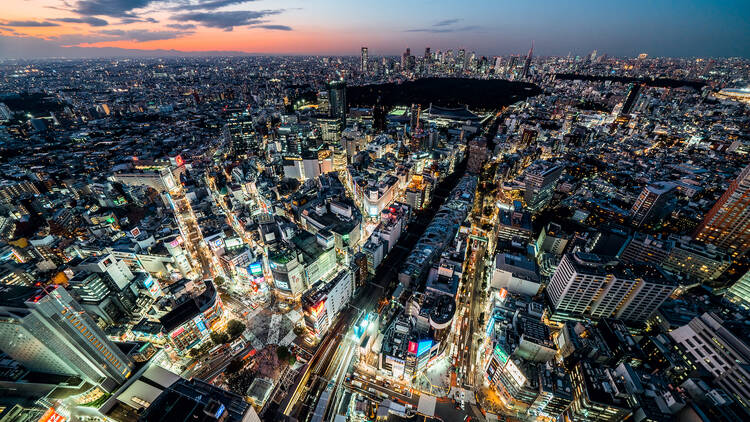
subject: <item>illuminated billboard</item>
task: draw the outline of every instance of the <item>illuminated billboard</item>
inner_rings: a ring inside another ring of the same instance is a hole
[[[519,386],[523,386],[526,382],[526,378],[520,370],[513,361],[508,361],[508,362],[504,369],[516,382]]]
[[[244,243],[243,242],[241,238],[230,238],[225,241],[225,247],[227,248],[231,248],[235,247],[240,246]]]
[[[416,354],[418,350],[418,344],[415,342],[410,341],[408,345],[408,352],[414,354]]]
[[[507,296],[508,291],[504,288],[502,288],[498,291],[497,296],[498,294],[498,299],[502,302],[504,302]]]
[[[496,318],[492,317],[488,319],[488,321],[486,329],[486,333],[485,333],[487,337],[490,337],[494,329],[495,325],[495,319]]]
[[[173,247],[176,247],[183,243],[183,240],[181,236],[178,236],[168,244]]]
[[[508,361],[508,355],[502,348],[499,344],[494,347],[493,352],[496,358],[503,364],[507,363]]]
[[[249,272],[254,276],[260,276],[263,274],[262,263],[261,261],[258,261],[249,265]]]
[[[419,341],[417,348],[417,353],[416,351],[417,356],[420,356],[429,351],[432,346],[432,340],[428,339],[429,340],[425,340]]]
[[[317,316],[325,310],[325,304],[326,304],[325,300],[322,300],[315,305],[312,308],[313,313]]]
[[[194,322],[201,333],[205,332],[207,329],[205,323],[201,317],[202,316],[196,316],[198,317],[194,318]]]
[[[66,418],[58,413],[57,412],[55,408],[49,408],[42,416],[39,420],[39,422],[63,422],[67,419]]]

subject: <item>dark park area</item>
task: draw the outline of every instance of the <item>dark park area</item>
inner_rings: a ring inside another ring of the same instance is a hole
[[[431,104],[443,107],[461,107],[465,105],[474,110],[483,110],[496,109],[542,93],[538,86],[530,83],[501,80],[489,80],[454,78],[426,78],[413,81],[347,87],[347,100],[352,107],[364,107],[379,104],[387,107],[398,106],[407,106],[413,103],[425,105]]]

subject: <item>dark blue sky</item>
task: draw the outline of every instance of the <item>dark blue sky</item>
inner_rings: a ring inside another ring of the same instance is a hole
[[[653,56],[750,56],[750,0],[616,1],[470,0],[112,0],[3,0],[3,15],[0,19],[0,57],[34,57],[54,55],[78,55],[115,54],[119,49],[197,51],[214,50],[285,54],[358,54],[360,46],[369,46],[371,55],[400,54],[407,46],[419,55],[427,45],[434,49],[463,48],[484,55],[525,54],[533,39],[537,55],[589,54],[593,49],[615,56],[633,56],[643,52]]]

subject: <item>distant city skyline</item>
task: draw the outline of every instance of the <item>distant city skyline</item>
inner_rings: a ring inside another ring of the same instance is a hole
[[[446,1],[426,2],[342,2],[331,0],[308,2],[301,0],[162,0],[6,0],[0,26],[0,58],[79,57],[126,55],[159,55],[201,52],[211,54],[238,53],[308,55],[358,55],[362,46],[368,46],[370,57],[400,54],[407,47],[420,52],[428,45],[432,51],[463,48],[481,55],[525,54],[534,40],[536,56],[561,55],[585,55],[594,50],[614,56],[634,56],[642,52],[654,56],[690,57],[695,56],[727,57],[732,56],[750,57],[750,3],[732,0],[718,1],[696,0],[680,2],[679,7],[665,1],[598,2],[586,1],[563,2],[541,1],[532,3],[488,1],[457,3]]]

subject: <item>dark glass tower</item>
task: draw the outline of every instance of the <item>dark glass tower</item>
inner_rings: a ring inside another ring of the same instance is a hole
[[[329,84],[329,96],[331,117],[340,119],[343,125],[346,125],[347,104],[346,97],[346,81],[334,81]]]

